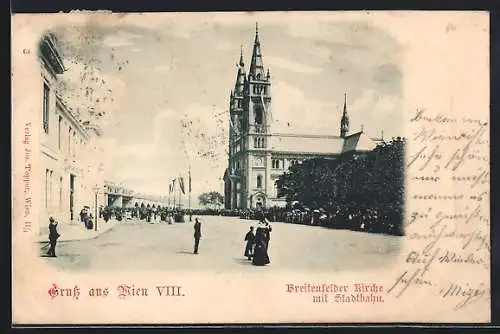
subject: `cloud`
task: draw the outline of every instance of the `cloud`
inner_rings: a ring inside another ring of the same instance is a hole
[[[193,177],[193,193],[199,193],[215,189],[219,190],[219,181],[217,177],[207,178],[206,176],[222,175],[226,166],[226,120],[227,114],[224,110],[213,107],[208,107],[193,103],[182,111],[167,109],[158,111],[151,123],[152,127],[153,137],[151,141],[144,143],[128,145],[121,145],[114,140],[105,140],[104,144],[109,153],[107,166],[109,178],[122,180],[130,188],[139,191],[165,195],[165,191],[168,187],[168,183],[171,179],[180,175],[187,177],[187,171],[190,165]]]
[[[154,66],[153,71],[158,72],[169,72],[167,71],[171,70],[171,66],[164,65],[160,65],[155,67]]]
[[[392,95],[382,94],[372,89],[364,89],[358,98],[351,102],[347,100],[348,110],[351,120],[351,131],[360,129],[362,124],[367,133],[372,136],[378,135],[382,130],[389,136],[398,136],[402,135],[404,130],[401,128],[403,124],[402,117],[402,112],[399,110],[402,105],[402,98],[397,95]],[[376,125],[381,128],[375,128]]]
[[[322,72],[323,70],[322,68],[314,67],[296,62],[285,58],[272,56],[266,56],[265,58],[266,62],[272,67],[278,67],[295,72],[305,74],[314,74]]]
[[[223,51],[231,51],[236,50],[236,47],[237,45],[228,41],[220,41],[216,44],[215,48],[218,50]]]
[[[272,113],[274,122],[271,126],[272,132],[283,133],[329,135],[339,135],[340,124],[343,108],[343,95],[329,101],[324,101],[310,98],[300,89],[284,81],[280,81],[273,85],[273,92]],[[350,133],[361,130],[361,126],[371,136],[377,136],[383,129],[386,135],[395,136],[402,134],[402,120],[398,111],[403,102],[400,96],[383,94],[371,89],[364,89],[359,97],[351,101],[347,95],[347,109],[350,119]]]
[[[140,38],[141,38],[141,36],[136,34],[129,33],[124,31],[118,31],[105,37],[102,43],[106,46],[111,47],[116,47],[129,46],[134,44],[134,40]]]
[[[273,94],[272,111],[274,122],[271,126],[272,132],[282,132],[300,134],[338,135],[340,118],[339,105],[332,101],[322,101],[309,98],[298,88],[284,81],[279,81],[274,84],[272,90]]]

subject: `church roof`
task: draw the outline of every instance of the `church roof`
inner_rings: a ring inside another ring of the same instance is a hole
[[[272,134],[269,138],[269,149],[273,151],[288,153],[305,154],[330,155],[335,155],[348,152],[357,151],[366,151],[373,150],[376,146],[376,142],[371,139],[363,132],[359,132],[349,135],[344,138],[337,136],[305,135],[293,134]]]
[[[361,131],[347,136],[346,135],[342,151],[342,153],[353,151],[368,151],[373,150],[376,146],[376,142],[369,138],[364,132]]]
[[[278,151],[294,153],[328,154],[341,154],[344,140],[342,137],[334,136],[301,135],[285,134],[273,134],[270,138],[270,143],[269,148],[274,151]]]

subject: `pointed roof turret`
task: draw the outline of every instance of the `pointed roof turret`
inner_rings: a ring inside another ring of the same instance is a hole
[[[243,94],[246,77],[245,66],[243,58],[243,46],[241,45],[240,55],[240,59],[238,64],[236,65],[238,68],[237,76],[234,91],[235,96],[242,96]]]
[[[347,113],[346,102],[346,92],[344,95],[344,103],[343,114],[341,119],[340,132],[341,137],[345,137],[349,131],[349,118]]]
[[[240,45],[240,58],[239,65],[242,67],[244,67],[243,52],[243,45]]]
[[[265,72],[263,64],[262,55],[260,47],[260,43],[258,29],[258,23],[256,23],[256,31],[251,62],[249,76],[254,79],[259,79],[264,80],[265,76]]]

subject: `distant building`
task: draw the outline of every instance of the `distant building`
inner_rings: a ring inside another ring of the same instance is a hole
[[[307,159],[318,157],[335,157],[348,152],[358,151],[369,151],[376,147],[376,139],[370,139],[361,131],[349,135],[349,119],[345,97],[343,112],[339,131],[339,135],[324,136],[311,134],[304,135],[270,132],[272,103],[271,82],[271,75],[269,69],[264,68],[258,29],[257,25],[251,61],[248,76],[246,72],[242,51],[240,57],[235,85],[230,94],[230,119],[228,165],[224,175],[225,209],[238,209],[280,206],[286,205],[286,198],[278,198],[275,180],[291,166]]]

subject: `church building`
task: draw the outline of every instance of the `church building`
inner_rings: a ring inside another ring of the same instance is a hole
[[[286,205],[286,199],[277,197],[276,179],[293,165],[312,158],[325,157],[333,158],[348,152],[372,150],[376,145],[376,140],[367,138],[362,131],[349,134],[349,117],[347,112],[346,99],[344,94],[344,106],[338,135],[333,134],[326,136],[311,134],[271,133],[272,83],[270,71],[264,67],[258,28],[257,24],[250,67],[247,75],[242,51],[240,55],[235,86],[230,94],[229,119],[230,128],[229,135],[228,166],[224,175],[224,196],[226,209],[237,209],[260,208],[277,206],[281,207]]]

